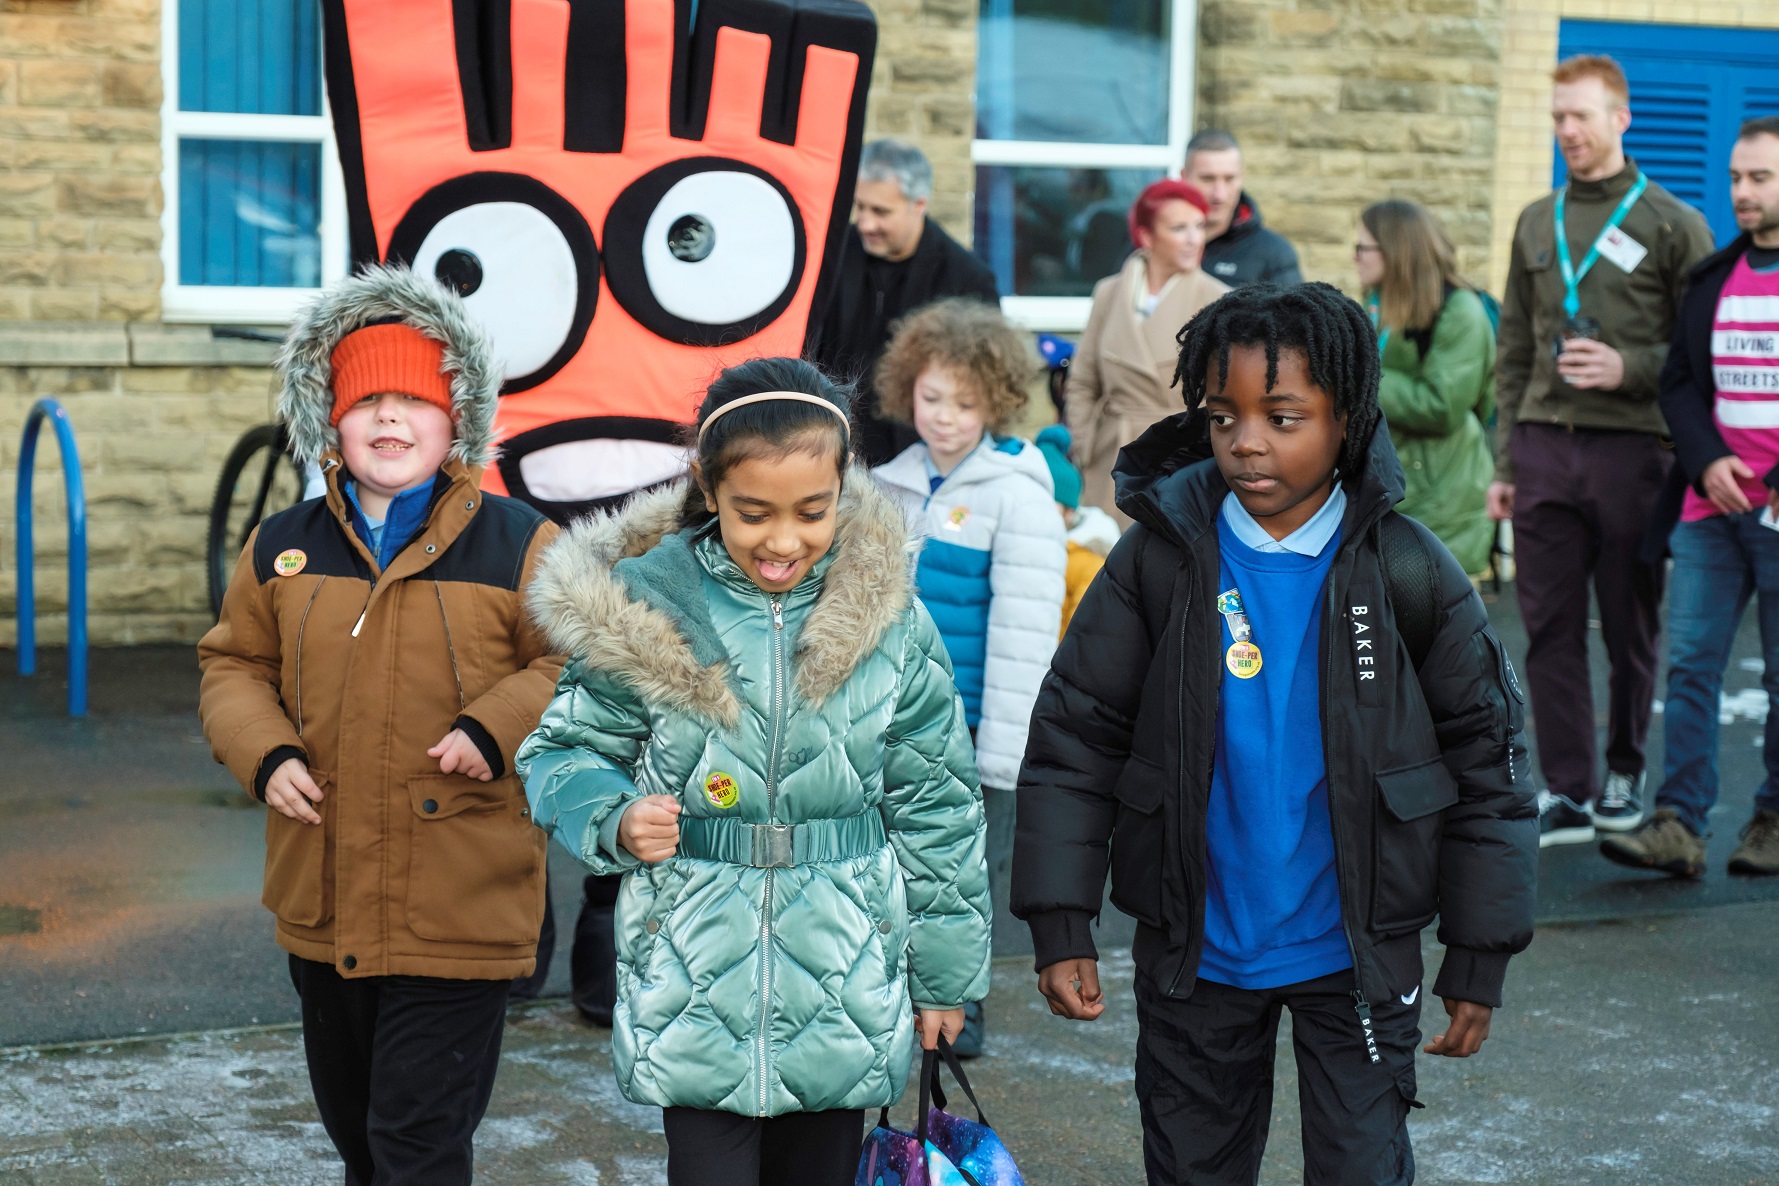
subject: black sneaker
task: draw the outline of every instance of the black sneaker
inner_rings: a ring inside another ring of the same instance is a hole
[[[1590,811],[1564,796],[1548,791],[1539,793],[1540,819],[1540,848],[1591,842],[1595,837],[1594,819]]]
[[[1593,823],[1596,830],[1608,832],[1626,832],[1635,829],[1641,821],[1643,813],[1641,800],[1646,774],[1634,776],[1617,772],[1608,772],[1600,801],[1593,810]]]

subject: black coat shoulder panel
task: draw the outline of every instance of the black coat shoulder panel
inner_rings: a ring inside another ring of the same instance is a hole
[[[520,586],[527,551],[537,532],[547,520],[540,512],[520,501],[503,496],[483,494],[481,506],[471,521],[434,564],[426,571],[426,575],[440,581],[453,581],[485,585],[515,592]]]
[[[353,577],[369,581],[373,576],[370,567],[353,547],[329,508],[325,496],[307,500],[267,518],[260,525],[254,549],[255,578],[262,584],[278,574],[274,566],[279,556],[293,550],[303,552],[301,573],[324,576]]]

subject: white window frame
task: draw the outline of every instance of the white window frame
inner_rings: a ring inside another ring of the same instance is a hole
[[[186,285],[179,283],[180,245],[179,143],[182,138],[224,139],[316,143],[321,144],[320,245],[323,286],[344,277],[349,265],[348,226],[344,185],[325,86],[320,115],[303,116],[181,111],[179,107],[179,0],[162,0],[162,183],[165,199],[162,220],[162,320],[219,324],[286,324],[319,289],[291,287]]]
[[[1198,24],[1198,0],[1171,0],[1168,131],[1165,145],[1083,143],[973,139],[970,153],[974,165],[1100,168],[1104,169],[1139,168],[1162,169],[1167,176],[1178,176],[1193,128]],[[1091,306],[1090,297],[1041,297],[1009,295],[1000,300],[1004,314],[1014,323],[1034,332],[1078,333],[1085,328]]]

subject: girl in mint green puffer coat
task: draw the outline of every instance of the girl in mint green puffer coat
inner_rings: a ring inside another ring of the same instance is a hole
[[[985,995],[989,978],[989,906],[981,793],[964,715],[941,639],[911,589],[905,521],[863,470],[850,469],[847,399],[812,367],[795,359],[763,359],[726,370],[712,385],[700,412],[693,480],[574,526],[546,553],[532,587],[530,607],[568,663],[553,703],[516,760],[537,821],[594,872],[627,872],[618,906],[619,995],[614,1018],[614,1062],[625,1097],[665,1108],[670,1182],[851,1183],[863,1131],[863,1110],[894,1103],[906,1079],[918,1020],[924,1046],[962,1027],[962,1004]]]

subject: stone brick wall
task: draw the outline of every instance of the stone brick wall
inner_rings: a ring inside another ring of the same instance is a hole
[[[977,43],[977,0],[868,0],[879,21],[879,41],[867,114],[866,140],[889,135],[916,144],[927,154],[934,168],[935,190],[930,211],[953,237],[967,245],[971,242],[974,171],[969,152],[975,124],[974,102]]]
[[[1491,270],[1500,281],[1505,280],[1512,235],[1520,210],[1551,188],[1555,149],[1549,114],[1552,84],[1549,76],[1557,61],[1558,27],[1562,18],[1651,22],[1739,27],[1779,28],[1779,4],[1714,0],[1505,0],[1506,52],[1501,84],[1500,127],[1496,159]]]
[[[1436,210],[1459,249],[1461,269],[1478,281],[1487,280],[1496,142],[1495,123],[1502,68],[1501,0],[1204,0],[1199,38],[1197,126],[1227,127],[1243,142],[1249,187],[1269,223],[1292,239],[1302,258],[1306,277],[1355,289],[1351,247],[1357,215],[1371,201],[1389,197],[1413,198]]]
[[[225,456],[245,428],[271,419],[270,345],[212,338],[208,328],[91,323],[0,325],[0,487],[11,493],[16,479],[22,424],[34,400],[48,396],[64,404],[77,433],[87,501],[90,635],[96,644],[195,640],[210,623],[204,563],[208,508]],[[57,443],[47,425],[38,438],[33,498],[39,640],[58,643],[66,638],[66,513]],[[17,577],[11,497],[0,530],[0,646],[11,646],[16,638]]]
[[[159,0],[7,0],[0,4],[0,320],[140,320],[158,317],[161,276],[159,216],[161,211],[159,115],[161,100]]]

